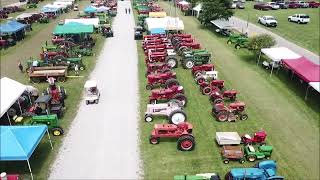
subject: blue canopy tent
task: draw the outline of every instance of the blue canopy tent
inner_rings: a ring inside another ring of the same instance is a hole
[[[154,29],[150,29],[150,34],[165,34],[165,29],[163,28],[152,28]]]
[[[52,143],[50,137],[47,126],[42,125],[40,126],[0,126],[0,161],[27,161],[32,180],[33,180],[33,177],[29,159],[41,140],[46,132],[49,138],[50,143],[52,150],[53,148]]]
[[[16,21],[8,21],[8,22],[4,24],[0,24],[0,33],[1,37],[3,35],[9,35],[17,32],[26,28],[27,25],[20,23]]]
[[[90,6],[89,6],[85,8],[84,11],[86,13],[93,13],[97,12],[97,8]]]

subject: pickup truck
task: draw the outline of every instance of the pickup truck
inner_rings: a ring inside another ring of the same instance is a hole
[[[310,17],[308,15],[304,14],[295,14],[292,16],[288,16],[288,21],[291,22],[295,22],[299,24],[306,24],[310,22]]]
[[[258,18],[258,23],[259,23],[268,27],[270,26],[275,27],[277,27],[277,23],[276,19],[272,16],[263,16]]]
[[[267,2],[267,4],[271,6],[272,10],[276,10],[280,9],[280,7],[277,3],[276,5],[276,2]]]

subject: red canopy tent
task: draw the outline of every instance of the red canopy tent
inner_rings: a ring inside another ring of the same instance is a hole
[[[301,58],[293,59],[286,59],[282,60],[284,66],[289,69],[293,71],[293,73],[309,84],[311,82],[320,82],[320,65],[315,64],[306,58],[304,57],[299,57]],[[306,99],[307,98],[308,88],[307,90],[305,98]],[[309,85],[308,89],[310,87]]]

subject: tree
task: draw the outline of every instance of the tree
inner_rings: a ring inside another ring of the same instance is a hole
[[[218,19],[227,19],[232,16],[234,12],[230,9],[232,2],[232,0],[202,0],[202,12],[199,16],[199,19],[202,24],[206,25],[210,24],[210,21]]]
[[[248,47],[249,50],[253,51],[254,54],[257,59],[258,54],[260,53],[261,49],[265,48],[269,48],[275,45],[276,43],[275,39],[271,36],[267,34],[259,34],[261,35],[254,36],[249,38]]]

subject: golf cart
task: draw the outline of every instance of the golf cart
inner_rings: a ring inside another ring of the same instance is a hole
[[[95,103],[98,104],[100,96],[100,93],[98,87],[97,89],[97,85],[96,81],[92,80],[88,80],[88,82],[87,80],[84,86],[85,90],[85,100],[87,105],[91,103]]]

